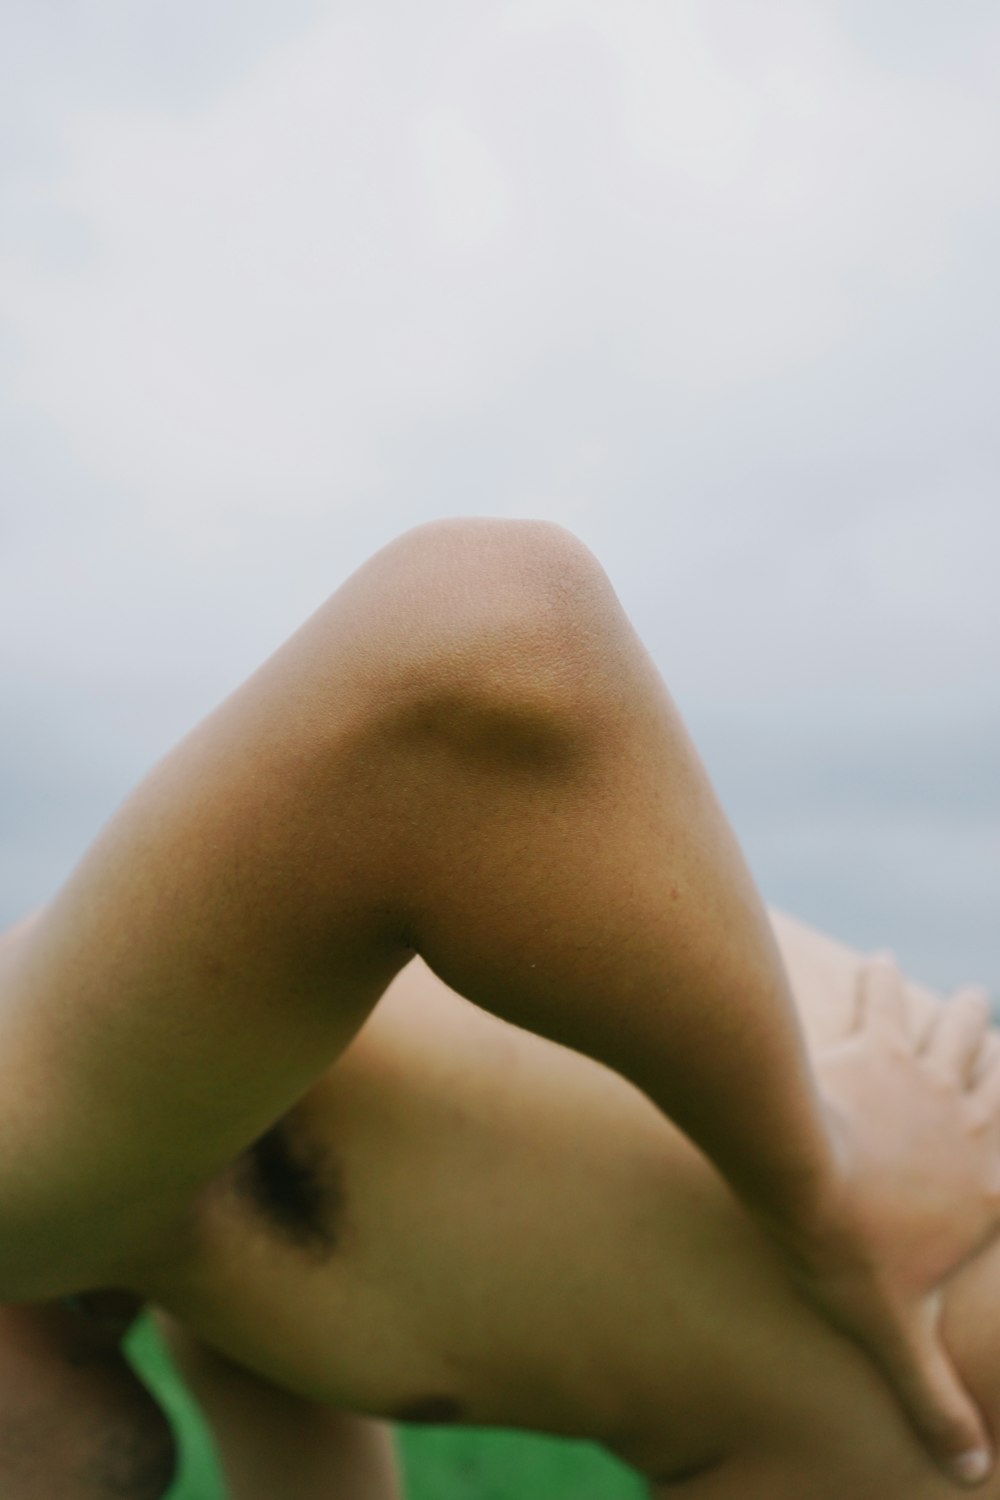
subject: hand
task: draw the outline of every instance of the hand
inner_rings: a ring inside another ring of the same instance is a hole
[[[806,1230],[778,1231],[800,1289],[823,1315],[858,1342],[883,1369],[921,1440],[952,1478],[971,1484],[986,1477],[992,1462],[984,1420],[966,1391],[942,1341],[940,1321],[944,1280],[1000,1231],[1000,1039],[990,1026],[987,999],[981,990],[962,990],[940,1008],[925,1033],[915,1035],[901,978],[891,961],[881,955],[863,966],[859,978],[854,1032],[818,1059],[817,1074],[840,1153],[843,1178]]]

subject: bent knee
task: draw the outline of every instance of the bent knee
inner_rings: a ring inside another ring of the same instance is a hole
[[[403,533],[378,555],[405,559],[407,566],[465,583],[472,603],[485,589],[496,604],[505,595],[520,608],[526,599],[554,599],[605,579],[599,563],[583,542],[565,527],[545,520],[471,517],[430,521]]]
[[[483,639],[499,644],[512,635],[523,643],[567,650],[588,633],[588,626],[618,604],[600,563],[583,543],[564,527],[546,521],[473,518],[429,523],[401,536],[396,545],[442,625],[448,629],[450,646],[460,645],[462,632],[470,632],[477,645]]]
[[[432,720],[469,726],[477,709],[494,722],[499,715],[522,725],[560,713],[586,715],[598,694],[618,682],[629,629],[609,581],[592,553],[566,529],[546,521],[475,519],[436,521],[404,534],[375,557],[346,587],[346,591],[367,590],[370,604],[378,598],[378,626],[373,635],[386,653],[383,663],[396,688],[386,696],[406,712],[430,713]]]

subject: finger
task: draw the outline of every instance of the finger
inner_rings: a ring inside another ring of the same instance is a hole
[[[960,995],[980,996],[987,1009],[987,1022],[982,1041],[968,1074],[968,1088],[976,1089],[1000,1058],[1000,1033],[997,1028],[992,998],[987,988],[980,984],[969,984],[963,986],[953,994],[952,998],[956,998]]]
[[[993,1466],[993,1457],[983,1418],[962,1383],[940,1339],[936,1315],[924,1336],[908,1354],[906,1371],[900,1371],[897,1388],[912,1423],[931,1456],[952,1479],[965,1485],[977,1484],[987,1477]]]
[[[957,993],[942,1006],[923,1042],[922,1051],[925,1058],[941,1070],[946,1076],[959,1079],[965,1087],[971,1086],[980,1050],[988,1036],[990,1028],[990,1012],[986,998],[980,990],[968,989]]]
[[[983,1047],[977,1069],[978,1079],[973,1085],[979,1114],[985,1118],[992,1117],[1000,1122],[1000,1040],[996,1028],[991,1028],[986,1043]]]
[[[1000,1064],[1000,1032],[992,1024],[979,1051],[970,1081],[970,1087],[978,1091],[984,1085]]]
[[[864,960],[858,973],[857,992],[859,1029],[867,1026],[898,1034],[906,1034],[906,1002],[901,977],[892,955],[887,952],[879,952]]]

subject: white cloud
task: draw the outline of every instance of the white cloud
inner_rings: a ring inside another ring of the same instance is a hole
[[[420,28],[405,25],[398,8],[326,19],[270,55],[238,85],[189,115],[119,110],[78,115],[70,122],[71,164],[51,207],[84,225],[91,250],[71,269],[6,260],[4,307],[23,349],[22,390],[70,435],[82,460],[129,493],[159,524],[184,528],[195,513],[210,538],[213,516],[315,510],[379,496],[395,429],[489,404],[554,349],[614,330],[617,361],[628,377],[669,397],[787,373],[851,339],[888,303],[933,293],[997,163],[997,106],[992,98],[885,76],[856,52],[827,18],[827,7],[772,0],[748,22],[736,0],[662,6],[647,0],[570,0],[528,29],[501,3],[462,16],[442,2],[423,11]]]
[[[494,154],[467,118],[453,109],[433,107],[416,121],[416,145],[422,178],[421,198],[426,227],[431,241],[446,251],[462,252],[483,249],[499,241],[511,218],[510,192]]]

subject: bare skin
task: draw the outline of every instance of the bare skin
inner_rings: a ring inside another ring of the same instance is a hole
[[[16,1301],[135,1281],[151,1246],[199,1220],[192,1206],[253,1139],[300,1102],[347,1046],[413,952],[479,1006],[614,1066],[700,1144],[768,1237],[802,1299],[868,1351],[938,1462],[950,1466],[985,1442],[981,1418],[946,1354],[936,1313],[940,1282],[1000,1227],[1000,1168],[983,1141],[1000,1113],[1000,1085],[946,1103],[919,1067],[899,1076],[899,1107],[882,1119],[841,1107],[871,1067],[862,1053],[818,1084],[807,1058],[785,973],[755,887],[674,707],[590,554],[558,529],[527,523],[461,522],[420,529],[376,556],[268,663],[155,770],[108,827],[56,900],[0,954],[0,1295]],[[913,1120],[940,1143],[930,1192],[905,1188]]]
[[[385,1422],[363,1418],[285,1391],[220,1354],[165,1318],[164,1330],[176,1361],[210,1421],[230,1500],[380,1500],[403,1500],[403,1481],[391,1426]]]
[[[328,1402],[388,1417],[407,1414],[537,1429],[600,1440],[650,1479],[653,1495],[732,1500],[941,1500],[957,1491],[929,1464],[887,1393],[857,1352],[796,1298],[768,1241],[701,1155],[625,1081],[588,1061],[482,1014],[415,963],[400,976],[353,1046],[289,1117],[288,1141],[315,1173],[317,1221],[330,1231],[327,1245],[281,1222],[249,1188],[244,1164],[218,1178],[203,1198],[196,1241],[151,1276],[146,1290],[173,1310],[165,1326],[182,1368],[216,1426],[236,1500],[268,1500],[274,1473],[257,1459],[266,1448],[298,1500],[323,1500],[346,1465],[365,1463],[366,1486],[345,1490],[360,1500],[397,1500],[398,1480],[379,1427],[321,1411]],[[889,1056],[915,1049],[936,1070],[984,1071],[998,1050],[997,1033],[972,1019],[975,1001],[940,999],[801,925],[776,913],[774,921],[815,1057],[828,1057],[869,1026],[881,1031]],[[994,1428],[1000,1426],[1000,1348],[995,1337],[1000,1251],[994,1247],[965,1268],[948,1286],[946,1320],[949,1345]]]
[[[892,1405],[850,1346],[833,1336],[788,1289],[766,1241],[705,1161],[637,1092],[605,1069],[484,1015],[414,963],[400,976],[353,1045],[284,1122],[291,1164],[302,1167],[310,1190],[275,1199],[241,1158],[209,1185],[175,1244],[159,1244],[135,1290],[172,1306],[165,1328],[186,1376],[210,1414],[235,1500],[322,1500],[339,1492],[360,1500],[400,1500],[400,1479],[387,1427],[338,1408],[539,1428],[601,1440],[651,1478],[654,1495],[708,1494],[714,1500],[862,1500],[868,1496],[939,1500],[955,1491],[926,1463]],[[85,1321],[57,1309],[7,1309],[0,1317],[0,1370],[5,1418],[30,1461],[22,1473],[4,1456],[5,1493],[17,1500],[56,1493],[73,1500],[123,1493],[154,1497],[170,1459],[162,1430],[116,1352],[132,1309],[126,1298],[101,1295]],[[830,1058],[859,1021],[858,1008],[898,1042],[928,1037],[927,1057],[946,1070],[971,1059],[980,1073],[999,1047],[995,1031],[943,1029],[934,1019],[962,1013],[914,984],[900,991],[889,968],[870,967],[860,979],[856,955],[777,913],[773,920],[814,1056]],[[1000,1369],[991,1320],[1000,1287],[1000,1252],[992,1249],[963,1271],[948,1290],[948,1341],[992,1423],[1000,1420]],[[24,1441],[25,1416],[45,1433],[44,1459]]]
[[[161,1500],[175,1469],[175,1444],[165,1417],[133,1374],[119,1347],[131,1314],[100,1321],[57,1306],[0,1307],[0,1490],[8,1500]]]

